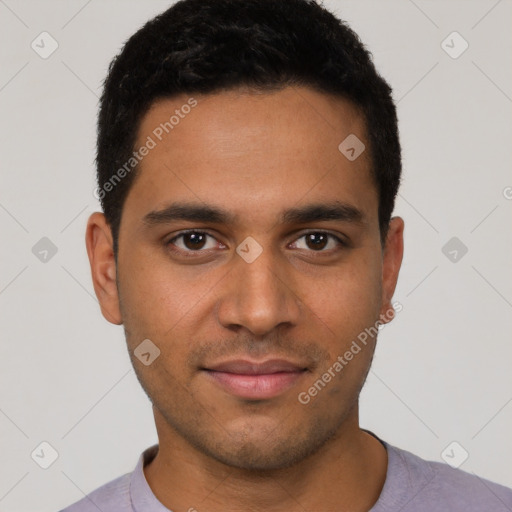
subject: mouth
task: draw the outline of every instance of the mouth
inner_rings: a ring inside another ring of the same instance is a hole
[[[254,400],[261,400],[276,397],[293,387],[308,371],[307,367],[282,359],[272,359],[261,362],[245,360],[238,360],[226,361],[209,367],[201,369],[212,382],[229,394],[242,398]]]

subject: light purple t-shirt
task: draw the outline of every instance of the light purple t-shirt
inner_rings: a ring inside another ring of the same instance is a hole
[[[493,512],[512,512],[512,489],[496,484],[443,463],[426,461],[411,453],[391,445],[369,432],[380,440],[388,452],[388,462],[386,480],[378,500],[369,512]],[[157,444],[142,452],[134,472],[124,475],[104,485],[61,512],[141,512],[170,512],[155,496],[144,477],[143,467],[153,459],[159,449]]]

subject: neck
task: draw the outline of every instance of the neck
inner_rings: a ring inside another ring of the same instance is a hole
[[[376,438],[361,430],[358,424],[358,406],[344,422],[336,434],[315,453],[292,467],[269,471],[254,471],[232,467],[215,460],[192,447],[168,426],[155,408],[155,418],[159,440],[159,450],[155,458],[144,469],[146,480],[159,501],[172,511],[229,512],[243,510],[272,512],[276,511],[302,512],[306,510],[369,511],[378,499],[385,481],[387,469],[387,451]]]

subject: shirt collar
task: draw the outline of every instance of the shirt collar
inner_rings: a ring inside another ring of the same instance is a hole
[[[170,512],[156,497],[153,493],[145,477],[143,468],[153,460],[158,451],[158,443],[146,449],[141,455],[136,467],[132,474],[130,482],[130,496],[134,512]]]
[[[172,512],[161,503],[156,497],[152,491],[145,477],[143,468],[153,460],[158,451],[158,444],[155,444],[144,451],[139,458],[137,465],[131,476],[130,485],[130,496],[134,512]],[[399,451],[395,447],[384,441],[372,432],[362,428],[381,442],[387,450],[388,458],[388,463],[386,477],[384,485],[378,500],[372,508],[370,512],[377,512],[386,509],[389,504],[395,505],[402,502],[407,494],[407,489],[396,480],[399,480],[398,475],[403,478],[403,474],[406,470],[406,466],[398,453]]]

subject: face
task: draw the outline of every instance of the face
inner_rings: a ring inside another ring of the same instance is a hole
[[[370,171],[369,150],[350,160],[337,148],[349,134],[354,134],[369,148],[363,120],[351,103],[305,88],[288,88],[272,93],[227,92],[194,97],[195,105],[187,96],[157,101],[142,120],[136,149],[148,143],[148,136],[156,143],[139,164],[139,173],[123,207],[117,268],[113,259],[111,232],[99,212],[89,219],[87,242],[95,289],[107,320],[124,325],[128,347],[137,376],[153,404],[160,437],[170,436],[204,455],[238,468],[273,469],[292,465],[320,449],[347,425],[353,425],[357,414],[357,400],[370,366],[376,340],[369,335],[363,345],[360,334],[380,320],[387,321],[402,255],[402,220],[393,218],[384,249],[381,244],[378,219],[378,195]],[[161,129],[177,109],[179,113],[168,132]]]

